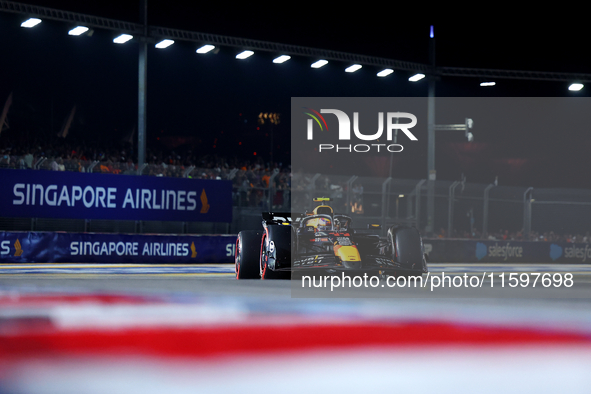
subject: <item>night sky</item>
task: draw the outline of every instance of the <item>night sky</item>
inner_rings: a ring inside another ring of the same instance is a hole
[[[450,18],[431,19],[374,7],[349,6],[336,9],[314,4],[293,4],[291,8],[194,4],[190,6],[173,1],[148,4],[149,23],[153,25],[300,45],[423,63],[428,63],[429,25],[435,24],[437,65],[480,68],[591,73],[588,54],[586,28],[577,21],[562,23],[557,13],[552,23],[527,15],[527,19],[507,20],[504,15],[494,15],[483,22],[478,14],[464,11],[462,18],[449,12]],[[334,62],[319,70],[309,69],[310,59],[296,58],[282,65],[271,64],[272,54],[260,53],[245,61],[234,60],[237,49],[222,47],[218,53],[201,56],[195,53],[198,44],[178,42],[164,50],[148,49],[148,145],[155,150],[179,141],[188,141],[196,152],[252,159],[254,151],[267,160],[273,134],[275,161],[289,162],[290,98],[298,96],[423,97],[427,95],[427,82],[409,83],[405,72],[397,72],[384,79],[375,77],[376,69],[366,67],[352,75],[342,72],[347,65]],[[117,141],[137,124],[137,43],[112,44],[113,32],[96,30],[91,37],[69,37],[64,23],[46,21],[32,29],[19,28],[23,16],[3,12],[0,16],[0,46],[3,52],[0,67],[0,102],[13,92],[14,100],[9,117],[11,127],[1,138],[21,133],[52,135],[57,133],[73,105],[78,109],[69,138],[83,138],[104,143]],[[436,150],[438,179],[457,180],[464,173],[471,182],[489,183],[498,175],[501,184],[526,186],[591,188],[591,162],[587,159],[591,146],[591,134],[579,126],[575,132],[563,128],[550,136],[528,131],[512,137],[512,144],[503,143],[501,132],[488,131],[478,134],[478,122],[475,118],[475,142],[468,145],[462,134],[438,137]],[[437,97],[589,97],[591,83],[578,93],[569,92],[565,82],[497,80],[495,88],[481,88],[476,78],[442,78],[437,85]],[[29,1],[33,4],[135,22],[139,21],[139,2],[114,2]],[[412,165],[401,163],[394,171],[394,177],[419,179],[426,177],[426,151],[425,158]],[[261,112],[281,112],[281,123],[273,129],[257,126],[256,117]]]

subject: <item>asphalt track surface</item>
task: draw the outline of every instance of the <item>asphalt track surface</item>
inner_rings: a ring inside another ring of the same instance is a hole
[[[264,293],[280,302],[293,298],[311,297],[320,298],[331,297],[330,293],[346,287],[347,292],[337,295],[349,298],[366,297],[390,297],[396,285],[382,280],[378,288],[383,289],[380,294],[365,280],[361,286],[349,285],[336,286],[337,282],[325,280],[319,291],[314,292],[314,286],[304,287],[304,291],[291,291],[303,289],[300,280],[286,281],[235,280],[234,264],[212,264],[190,265],[168,264],[101,264],[45,263],[41,264],[0,264],[0,287],[5,288],[14,288],[18,290],[19,286],[38,286],[46,291],[57,291],[70,288],[92,291],[106,290],[116,292],[135,291],[145,293],[187,292],[204,296],[219,295],[233,297],[240,297],[253,293],[260,294]],[[575,264],[570,265],[532,264],[433,264],[429,265],[429,276],[423,275],[424,286],[431,293],[426,297],[435,299],[439,297],[472,298],[537,298],[537,291],[544,291],[544,299],[561,298],[591,299],[591,265]],[[407,288],[398,290],[402,293],[399,298],[413,298],[418,296],[412,292],[413,285],[409,282]],[[566,283],[566,274],[572,274],[572,282]],[[456,291],[467,288],[464,293]],[[522,290],[514,294],[512,290]],[[515,278],[510,281],[511,273]],[[305,294],[310,288],[311,294]]]
[[[250,392],[310,392],[388,392],[403,390],[415,392],[588,392],[591,382],[588,371],[591,367],[591,265],[502,264],[430,264],[430,276],[466,277],[493,278],[495,293],[481,287],[472,288],[470,293],[436,293],[442,289],[422,290],[429,296],[384,296],[384,289],[378,296],[373,288],[355,288],[332,299],[326,287],[320,295],[298,295],[292,290],[302,284],[298,281],[235,280],[233,265],[124,265],[50,264],[0,265],[0,372],[0,393],[63,393]],[[542,294],[506,296],[510,272],[532,281],[535,276],[572,273],[573,288],[549,285]],[[184,338],[182,334],[202,336],[205,341],[178,349],[158,342],[162,336]],[[151,337],[141,344],[148,352],[122,351],[116,345],[118,340],[131,349],[138,332],[145,333],[149,328]],[[23,321],[51,321],[53,329],[29,332]],[[102,352],[90,345],[99,335],[108,335],[109,352]],[[505,288],[500,288],[500,274],[505,273]],[[229,340],[224,339],[243,335],[244,341]],[[374,338],[382,331],[389,337]]]

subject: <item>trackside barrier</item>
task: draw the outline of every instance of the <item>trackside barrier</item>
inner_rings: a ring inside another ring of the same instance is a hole
[[[166,263],[175,264],[234,263],[236,235],[174,235],[140,234],[74,233],[52,232],[0,232],[0,263],[42,263],[46,262],[99,263]],[[440,263],[539,263],[587,264],[591,263],[591,244],[573,243],[465,240],[424,239],[424,247],[429,256],[429,262]]]
[[[236,235],[168,235],[85,233],[35,232],[0,232],[0,263],[134,263],[138,264],[155,263],[166,264],[233,263]]]
[[[429,262],[452,263],[538,263],[587,264],[591,263],[591,244],[581,243],[514,241],[455,240],[431,239],[424,239],[424,247],[429,256]]]

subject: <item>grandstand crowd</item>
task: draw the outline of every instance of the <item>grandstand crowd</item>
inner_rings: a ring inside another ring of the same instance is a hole
[[[139,169],[132,144],[119,143],[108,146],[99,146],[82,141],[73,142],[63,139],[59,139],[43,143],[37,140],[27,144],[17,143],[3,137],[0,141],[0,168],[86,172],[110,174],[143,175],[161,177],[181,177],[197,179],[229,180],[233,182],[234,197],[237,205],[244,206],[259,207],[267,202],[266,193],[271,185],[275,193],[272,203],[275,207],[289,207],[289,198],[286,192],[291,186],[291,168],[281,163],[266,164],[260,156],[253,160],[241,160],[235,157],[222,157],[214,155],[200,155],[188,148],[172,149],[147,149],[145,165]]]

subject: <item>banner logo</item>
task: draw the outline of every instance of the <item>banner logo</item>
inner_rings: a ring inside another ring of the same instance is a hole
[[[313,112],[317,115],[316,116],[308,112],[303,112],[307,115],[308,115],[314,119],[319,126],[322,132],[323,128],[323,127],[318,118],[322,119],[322,120],[328,132],[328,127],[324,118],[321,114],[313,109],[305,107],[303,108]],[[311,140],[313,137],[313,126],[312,119],[308,119],[307,128],[307,132],[308,140]]]
[[[563,255],[563,249],[562,247],[555,244],[551,244],[550,247],[550,256],[553,261],[559,258]]]
[[[0,169],[0,178],[3,182],[3,186],[0,190],[0,216],[9,217],[46,217],[80,219],[149,220],[223,222],[231,222],[232,212],[232,183],[228,180],[210,180],[160,177],[156,178],[126,175],[78,173],[74,172],[32,171],[5,169]]]
[[[417,117],[411,113],[403,112],[378,112],[378,128],[376,132],[366,134],[361,132],[359,125],[360,112],[353,112],[353,122],[345,112],[338,109],[320,109],[320,112],[308,107],[302,107],[310,112],[303,112],[312,119],[307,119],[307,125],[306,132],[307,140],[314,140],[314,125],[317,124],[320,131],[328,130],[328,125],[322,114],[330,114],[335,115],[338,123],[338,141],[350,141],[353,135],[358,139],[364,141],[372,141],[379,142],[383,135],[385,129],[387,141],[392,143],[351,144],[345,145],[321,143],[318,147],[318,152],[332,151],[337,152],[343,151],[363,153],[371,151],[376,151],[401,152],[404,147],[400,144],[396,143],[397,136],[399,129],[410,141],[418,141],[417,137],[409,130],[413,127],[417,125]],[[410,120],[410,122],[400,123],[400,119]]]
[[[487,253],[487,248],[485,244],[478,242],[476,245],[476,256],[478,260],[480,260],[485,257],[487,256],[488,252]]]
[[[194,242],[192,242],[190,247],[191,251],[192,252],[191,257],[194,258],[197,256],[197,252]]]
[[[3,240],[0,244],[0,257],[4,257],[5,256],[10,255],[11,251],[10,245],[11,241],[7,240]],[[20,257],[23,253],[24,252],[22,248],[21,244],[18,238],[17,238],[13,245],[15,249],[14,255],[12,256],[16,257]]]
[[[208,203],[207,195],[206,194],[204,189],[203,188],[201,195],[200,200],[201,198],[202,207],[200,211],[200,213],[204,214],[208,212],[210,207]]]
[[[15,252],[14,256],[18,257],[22,255],[23,252],[20,241],[19,242],[18,238],[14,244],[15,248]]]

